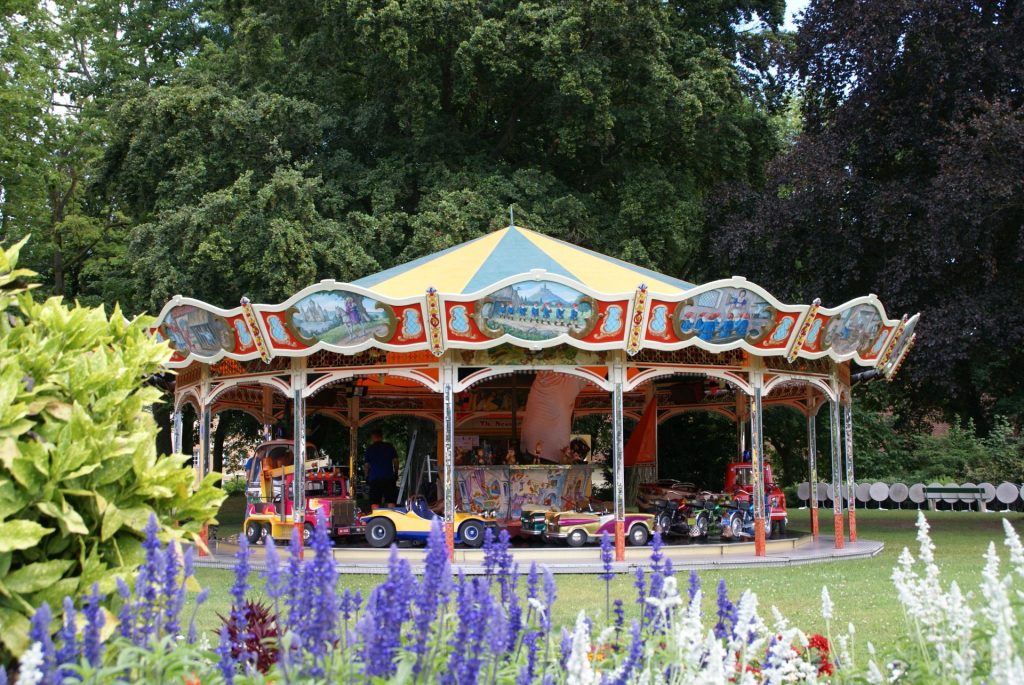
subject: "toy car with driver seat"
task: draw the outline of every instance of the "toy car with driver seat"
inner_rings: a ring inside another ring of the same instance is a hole
[[[605,532],[613,536],[615,532],[615,516],[604,508],[597,508],[588,500],[575,510],[559,512],[549,512],[545,518],[545,529],[543,534],[544,540],[564,540],[569,546],[578,547],[590,542],[598,542]],[[655,520],[654,514],[638,513],[625,514],[624,524],[626,540],[631,546],[644,546],[654,532]]]
[[[430,507],[425,497],[420,494],[408,498],[406,507],[382,507],[374,509],[362,518],[367,542],[372,546],[378,548],[387,547],[397,540],[426,540],[430,532],[434,519],[440,518]],[[483,545],[485,530],[489,528],[496,529],[497,525],[492,512],[487,512],[483,515],[460,512],[455,512],[455,542],[464,544],[469,547],[479,547]]]

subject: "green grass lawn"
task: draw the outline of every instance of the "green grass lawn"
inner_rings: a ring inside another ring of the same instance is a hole
[[[706,594],[706,616],[714,612],[715,590],[720,577],[725,579],[735,602],[741,590],[749,588],[757,592],[763,619],[771,621],[770,606],[774,605],[797,626],[808,632],[825,631],[820,612],[821,586],[827,586],[835,606],[833,633],[843,632],[850,621],[856,626],[856,651],[863,656],[868,639],[881,648],[890,646],[903,632],[903,618],[890,577],[900,551],[907,546],[916,554],[916,511],[857,510],[859,537],[885,542],[885,550],[873,559],[813,564],[798,567],[705,571],[698,573]],[[965,591],[975,590],[979,584],[983,553],[991,539],[1003,553],[1002,515],[997,513],[933,512],[928,514],[944,586],[955,579]],[[592,575],[556,575],[559,596],[554,613],[555,624],[571,624],[581,608],[593,615],[605,613],[604,583]],[[220,625],[215,613],[227,614],[232,575],[229,571],[199,568],[196,575],[201,584],[212,588],[210,600],[200,610],[198,619],[201,629],[215,629]],[[635,611],[633,576],[619,576],[612,584],[612,597],[624,598],[631,611]],[[367,593],[382,580],[379,576],[348,575],[341,577],[340,586]],[[1012,512],[1008,515],[1019,533],[1024,529],[1024,515]],[[793,511],[797,526],[804,522],[807,511]],[[830,524],[828,510],[822,510],[822,525]],[[688,572],[676,573],[684,587]]]
[[[233,535],[237,535],[241,533],[245,517],[246,505],[246,499],[243,493],[230,496],[226,499],[218,513],[218,527],[217,533],[219,537],[224,538]]]

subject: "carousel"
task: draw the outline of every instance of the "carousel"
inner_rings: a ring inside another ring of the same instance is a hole
[[[162,309],[152,332],[175,350],[166,368],[174,372],[173,449],[182,449],[183,409],[191,404],[199,425],[197,468],[200,478],[211,470],[211,423],[219,412],[239,409],[257,418],[270,438],[270,426],[288,423],[294,452],[293,521],[302,526],[306,499],[307,419],[316,414],[333,418],[349,430],[348,474],[355,474],[358,429],[387,416],[415,416],[437,425],[436,473],[448,545],[454,547],[456,512],[483,511],[511,522],[533,506],[556,510],[590,494],[596,469],[582,437],[573,433],[574,420],[598,414],[609,428],[616,558],[624,559],[628,500],[637,483],[658,478],[656,425],[688,411],[718,412],[736,423],[736,455],[750,453],[755,554],[766,555],[766,513],[762,419],[765,406],[784,405],[806,416],[808,478],[813,492],[817,482],[816,417],[825,406],[830,415],[835,547],[856,538],[851,380],[858,372],[891,379],[913,345],[918,316],[890,319],[874,294],[829,309],[818,302],[788,305],[740,276],[694,285],[520,227],[512,226],[350,283],[325,280],[307,287],[280,304],[254,304],[242,296],[239,307],[224,309],[178,295]],[[818,502],[811,499],[811,535],[818,537]],[[628,420],[637,426],[627,446],[624,427]],[[473,459],[486,448],[488,462]]]

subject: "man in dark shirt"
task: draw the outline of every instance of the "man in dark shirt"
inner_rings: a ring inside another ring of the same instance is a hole
[[[394,447],[389,443],[383,441],[383,433],[379,430],[374,430],[371,434],[371,443],[364,454],[365,474],[368,481],[370,504],[385,505],[394,503],[397,493],[398,456]]]

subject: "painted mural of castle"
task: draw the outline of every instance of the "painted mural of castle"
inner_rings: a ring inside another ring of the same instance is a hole
[[[321,341],[340,346],[356,345],[378,335],[385,335],[389,329],[386,312],[380,308],[375,300],[348,291],[334,290],[314,293],[301,299],[288,310],[290,325],[301,337],[310,341]]]

